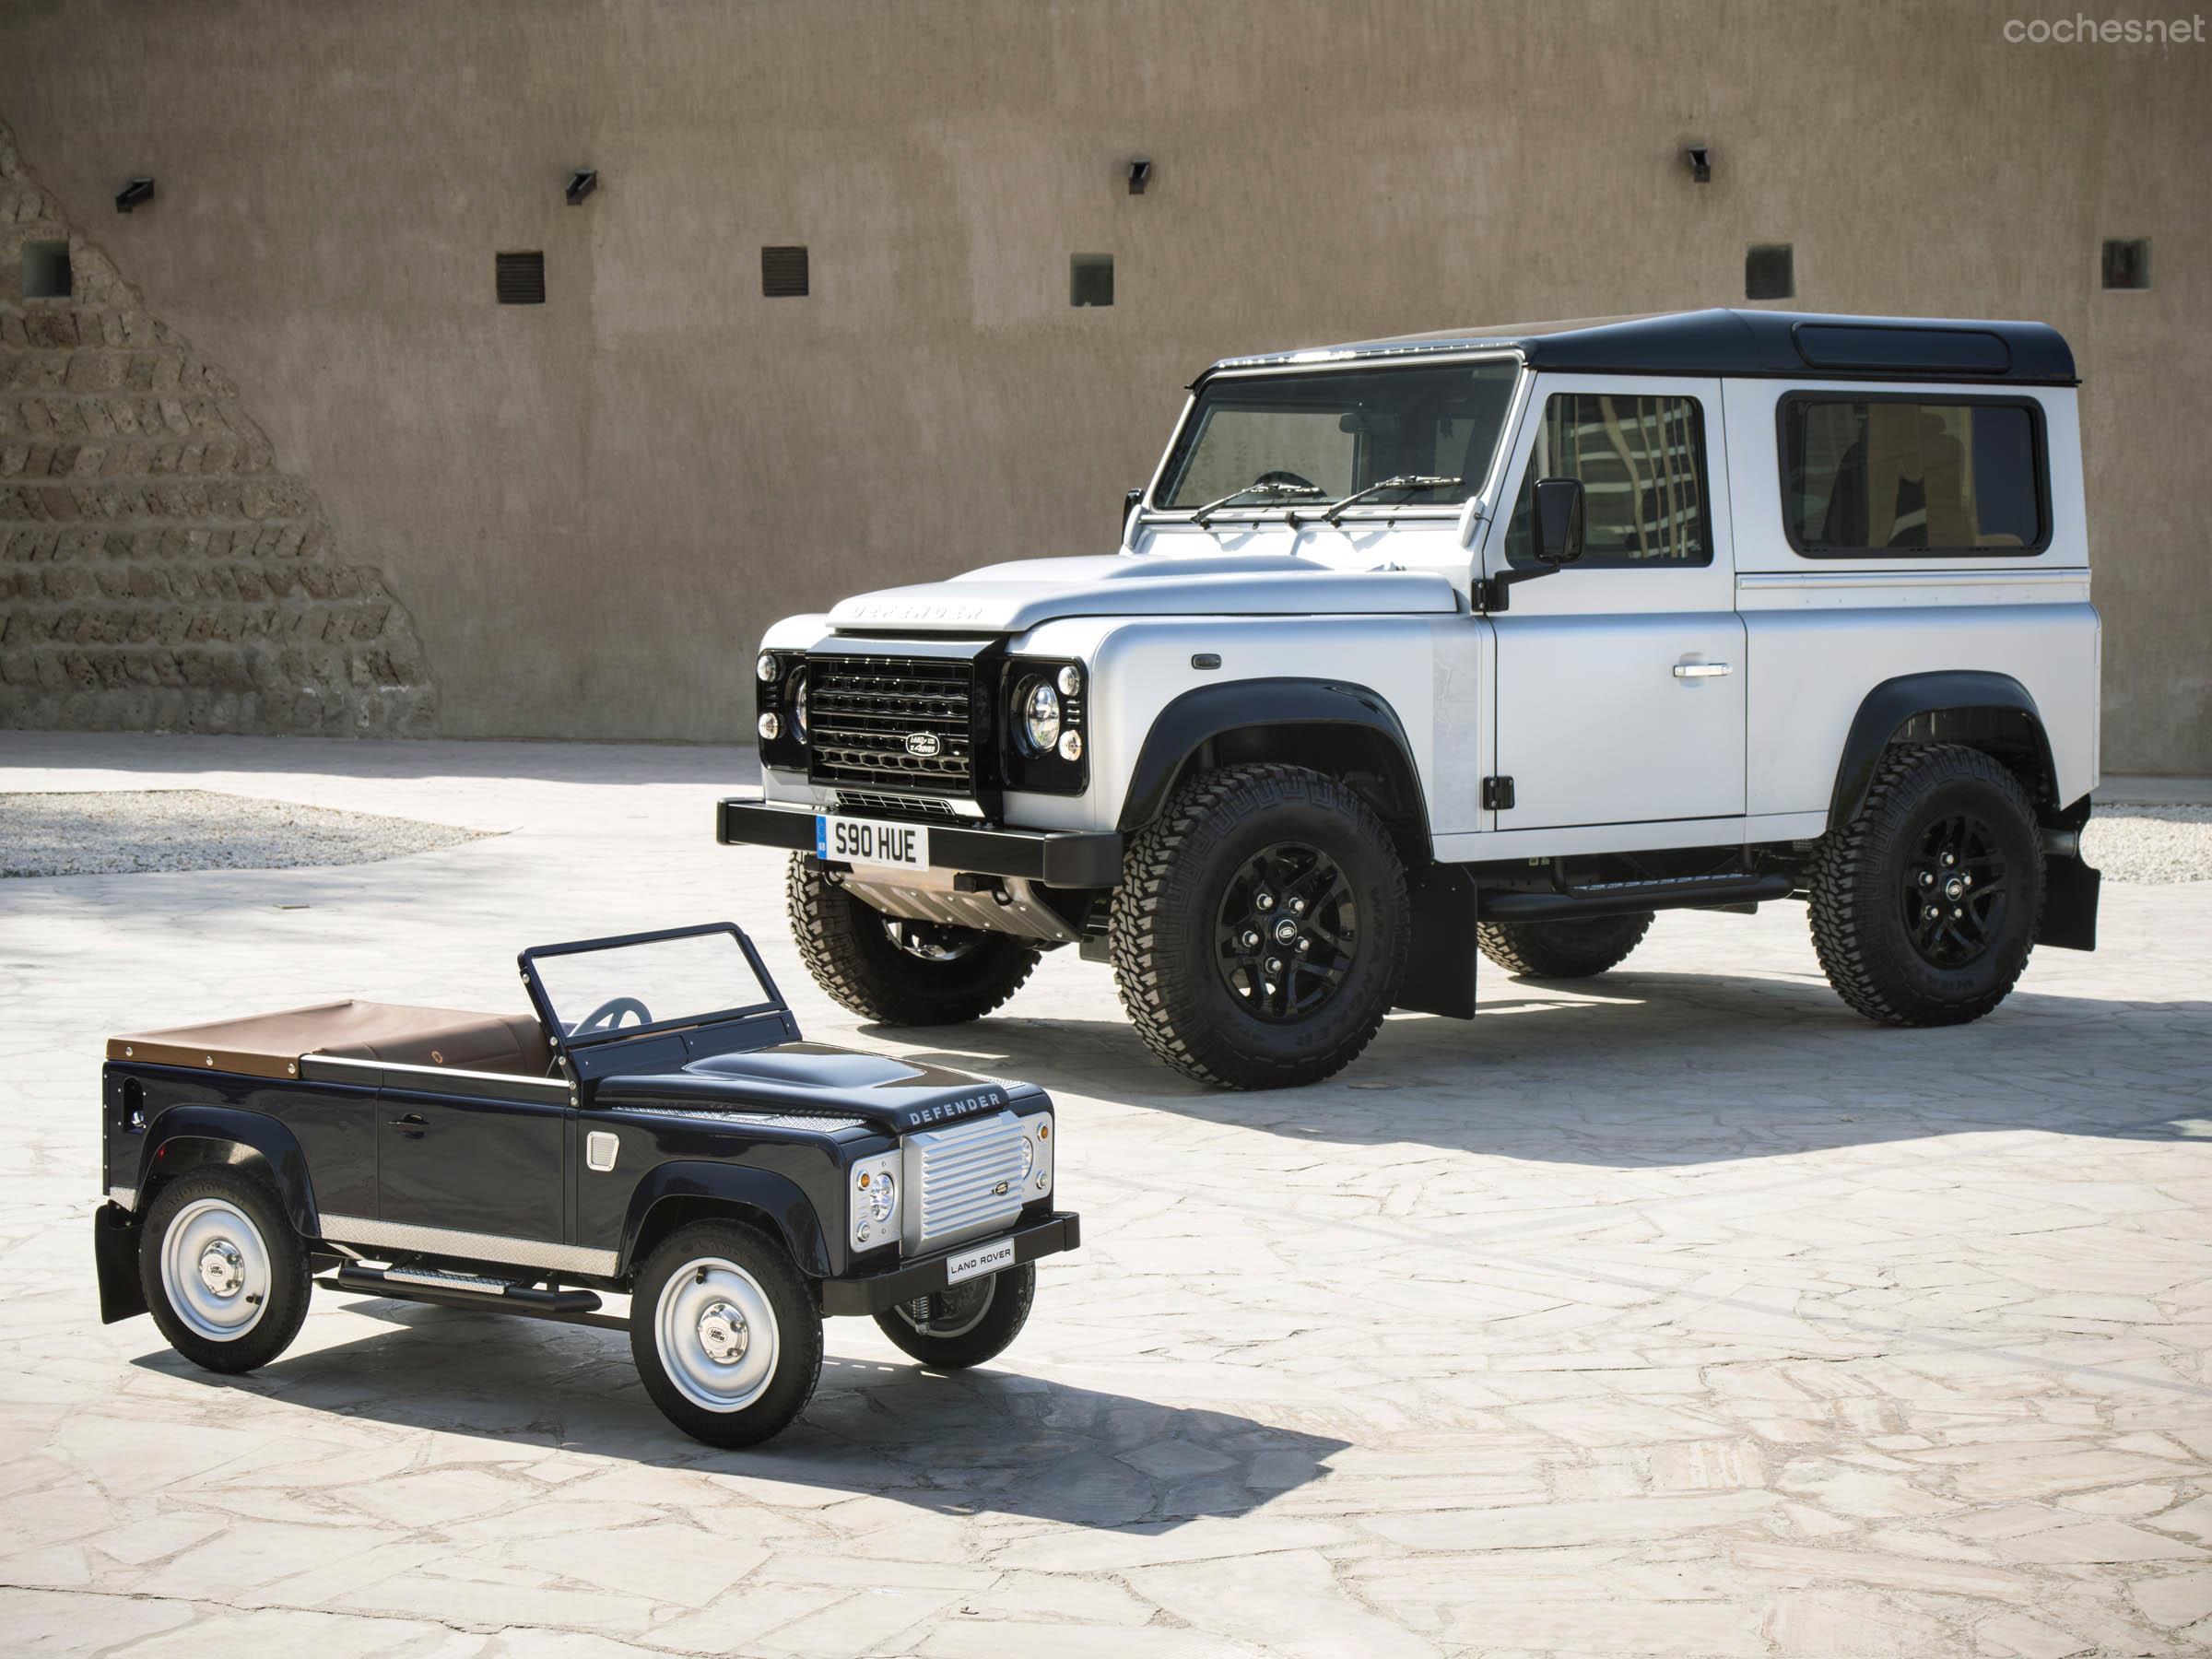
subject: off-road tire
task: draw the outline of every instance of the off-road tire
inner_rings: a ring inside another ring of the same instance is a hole
[[[633,1281],[629,1332],[634,1362],[648,1396],[673,1424],[701,1442],[727,1449],[754,1445],[782,1431],[804,1408],[817,1388],[823,1358],[821,1318],[815,1295],[782,1243],[756,1227],[733,1221],[702,1221],[681,1228],[654,1248]],[[716,1409],[697,1402],[673,1376],[661,1350],[661,1305],[671,1278],[711,1261],[734,1265],[763,1293],[774,1315],[776,1349],[769,1376],[756,1400],[733,1409]]]
[[[968,952],[952,961],[930,961],[902,950],[885,931],[884,915],[833,883],[820,865],[803,853],[792,855],[786,881],[788,916],[803,961],[819,987],[842,1006],[868,1020],[888,1025],[918,1027],[966,1023],[983,1017],[1007,1001],[1033,972],[1039,954],[1009,935],[982,934]]]
[[[1644,937],[1654,919],[1654,912],[1643,912],[1621,916],[1523,923],[1482,923],[1477,925],[1477,942],[1482,954],[1501,970],[1518,977],[1535,979],[1576,979],[1604,973],[1622,962]]]
[[[274,1187],[262,1176],[238,1165],[197,1169],[163,1182],[147,1207],[140,1231],[140,1274],[147,1308],[163,1336],[181,1356],[202,1369],[230,1374],[248,1372],[274,1360],[290,1346],[305,1319],[312,1293],[309,1254]],[[250,1326],[235,1336],[211,1336],[194,1328],[172,1300],[164,1281],[162,1264],[171,1227],[183,1210],[206,1203],[224,1206],[251,1223],[260,1259],[266,1265],[240,1292],[264,1298]]]
[[[1288,764],[1256,762],[1206,773],[1179,789],[1158,818],[1131,841],[1111,913],[1110,946],[1121,1001],[1143,1040],[1164,1063],[1202,1083],[1240,1089],[1293,1087],[1319,1081],[1343,1069],[1372,1041],[1395,999],[1406,967],[1412,920],[1403,866],[1382,823],[1361,798],[1340,780]],[[1330,855],[1353,883],[1360,919],[1352,968],[1339,989],[1312,1016],[1294,1023],[1268,1024],[1241,1007],[1217,969],[1215,930],[1222,899],[1243,857],[1293,837]]]
[[[1855,1010],[1877,1023],[1924,1027],[1967,1023],[1986,1015],[2006,997],[2027,965],[2040,918],[2043,891],[2043,854],[2034,807],[2018,781],[2000,761],[1986,753],[1958,745],[1924,744],[1895,747],[1883,755],[1864,804],[1855,815],[1823,836],[1809,873],[1809,922],[1817,955],[1834,990]],[[1996,935],[1979,959],[1947,970],[1924,959],[1907,935],[1902,894],[1921,833],[1947,811],[1976,814],[1995,838],[2005,861],[2006,907]]]
[[[1036,1277],[1034,1264],[1024,1264],[984,1279],[991,1299],[972,1324],[961,1319],[957,1333],[939,1335],[917,1328],[896,1306],[875,1315],[877,1325],[894,1345],[929,1369],[943,1371],[963,1370],[989,1361],[1008,1347],[1021,1332],[1034,1302]],[[944,1313],[945,1295],[921,1299],[931,1303],[933,1312]],[[954,1287],[947,1295],[956,1296],[969,1287]]]

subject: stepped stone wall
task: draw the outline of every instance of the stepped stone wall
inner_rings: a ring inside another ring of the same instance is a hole
[[[229,377],[147,311],[142,297],[26,171],[9,130],[0,124],[0,727],[390,735],[427,735],[434,724],[438,699],[408,615],[372,569],[345,562],[308,481],[282,471]],[[21,249],[29,242],[66,241],[73,277],[67,299],[26,298]]]

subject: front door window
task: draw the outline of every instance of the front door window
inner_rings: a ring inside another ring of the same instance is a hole
[[[1515,564],[1534,564],[1533,523],[1534,484],[1540,478],[1578,478],[1584,485],[1585,566],[1709,563],[1712,558],[1701,415],[1697,400],[1680,396],[1605,393],[1567,393],[1547,397],[1507,532],[1506,557]]]

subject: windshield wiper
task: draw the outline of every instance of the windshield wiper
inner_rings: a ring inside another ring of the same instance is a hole
[[[1346,509],[1382,491],[1394,489],[1432,489],[1462,486],[1465,482],[1462,477],[1422,475],[1401,475],[1379,481],[1336,500],[1321,517],[1322,521],[1333,526],[1336,525]]]
[[[1208,524],[1210,514],[1247,496],[1260,495],[1274,499],[1301,499],[1325,495],[1326,491],[1318,486],[1275,481],[1263,481],[1247,486],[1202,505],[1194,511],[1191,522],[1202,526]]]

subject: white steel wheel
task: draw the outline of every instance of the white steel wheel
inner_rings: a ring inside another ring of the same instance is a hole
[[[240,1207],[225,1198],[208,1197],[190,1201],[176,1212],[163,1234],[159,1259],[162,1288],[173,1314],[194,1334],[211,1342],[234,1342],[253,1330],[266,1311],[275,1278],[271,1253],[257,1226]]]
[[[750,1272],[725,1257],[705,1257],[684,1263],[665,1282],[657,1300],[653,1325],[656,1349],[668,1380],[691,1404],[712,1413],[735,1413],[753,1406],[770,1387],[776,1374],[780,1340],[779,1325],[769,1295]]]

